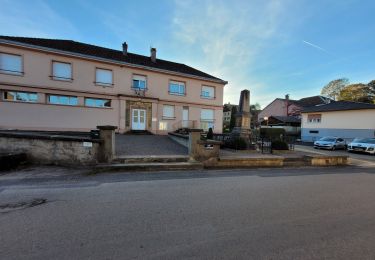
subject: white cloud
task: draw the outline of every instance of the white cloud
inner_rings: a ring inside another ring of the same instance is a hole
[[[72,38],[77,37],[78,32],[71,22],[61,16],[45,2],[41,0],[22,2],[23,1],[0,0],[0,34],[5,35],[32,37],[43,37],[54,38],[52,37],[60,38],[64,35],[64,38]]]
[[[172,22],[173,22],[174,42],[175,48],[181,48],[178,46],[184,46],[184,51],[181,55],[186,63],[201,69],[230,82],[225,89],[225,102],[237,103],[240,91],[245,88],[250,90],[254,96],[263,86],[262,82],[258,81],[256,75],[249,74],[249,68],[257,63],[257,59],[261,59],[261,52],[265,44],[272,38],[279,34],[278,30],[285,6],[285,1],[274,0],[254,3],[242,2],[212,1],[208,0],[203,2],[176,1],[176,8]]]

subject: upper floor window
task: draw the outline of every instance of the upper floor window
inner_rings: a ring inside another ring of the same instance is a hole
[[[8,74],[17,75],[22,75],[23,73],[22,57],[21,55],[17,55],[4,53],[0,53],[0,72]]]
[[[210,86],[202,86],[201,95],[202,98],[207,98],[211,99],[215,98],[215,88]]]
[[[78,98],[74,96],[70,96],[54,95],[49,95],[48,98],[48,103],[52,104],[67,105],[74,106],[78,105]]]
[[[174,106],[170,105],[164,105],[163,108],[163,119],[172,119],[176,118],[174,116]]]
[[[171,94],[180,95],[184,95],[186,94],[185,89],[185,84],[184,82],[170,81],[169,86],[169,93]]]
[[[111,100],[103,99],[87,98],[85,100],[85,106],[92,107],[107,107],[107,108],[111,107]]]
[[[321,114],[309,114],[307,120],[310,123],[321,123]]]
[[[96,76],[95,83],[100,85],[111,86],[113,85],[113,74],[112,70],[96,68]]]
[[[34,102],[34,103],[38,101],[38,97],[37,93],[27,92],[6,91],[5,91],[4,90],[3,95],[4,100],[13,101],[30,102]]]
[[[146,76],[138,75],[133,75],[132,88],[139,89],[147,89],[147,80]]]
[[[71,63],[69,63],[53,61],[52,64],[52,78],[56,80],[69,81],[73,80],[72,79],[72,67]]]

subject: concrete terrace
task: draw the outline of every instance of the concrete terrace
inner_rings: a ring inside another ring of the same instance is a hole
[[[187,148],[177,143],[172,140],[167,136],[161,135],[128,135],[116,134],[116,155],[120,156],[121,155],[129,156],[138,155],[150,156],[153,155],[188,155],[188,151]]]

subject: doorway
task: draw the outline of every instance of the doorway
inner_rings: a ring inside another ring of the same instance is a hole
[[[146,110],[144,109],[132,109],[132,130],[146,130]]]
[[[182,127],[184,128],[188,128],[189,126],[189,108],[184,106],[183,108],[182,115]]]

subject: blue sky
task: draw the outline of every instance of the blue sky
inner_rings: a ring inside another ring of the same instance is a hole
[[[312,0],[226,1],[215,0],[179,1],[129,1],[46,1],[40,0],[30,1],[0,0],[0,34],[5,35],[70,39],[121,50],[122,41],[128,41],[130,52],[148,55],[150,46],[157,48],[159,58],[185,63],[228,81],[224,94],[224,102],[238,103],[239,93],[242,89],[251,89],[251,103],[259,102],[263,107],[275,98],[289,94],[294,99],[319,94],[322,87],[331,80],[342,77],[348,77],[351,83],[360,82],[366,83],[375,78],[375,21],[373,17],[375,8],[375,1],[327,0]]]

